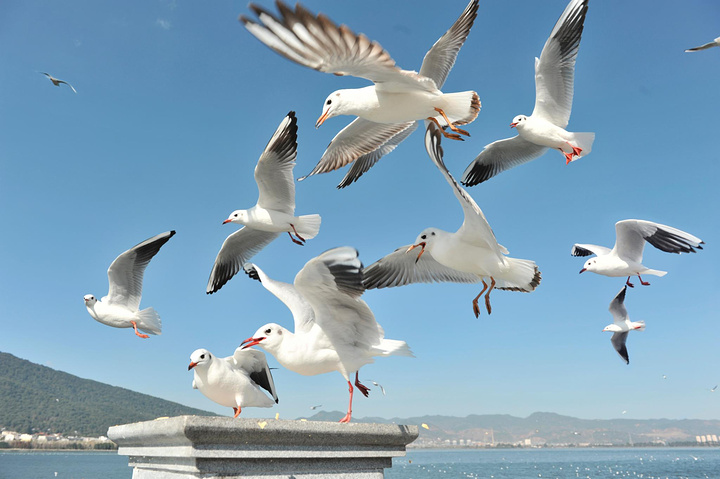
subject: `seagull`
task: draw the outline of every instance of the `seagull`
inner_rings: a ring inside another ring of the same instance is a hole
[[[373,85],[362,88],[336,90],[326,98],[321,115],[316,124],[316,128],[330,118],[340,115],[353,115],[358,117],[336,135],[313,170],[301,180],[316,174],[332,171],[354,162],[353,166],[338,186],[342,188],[354,182],[382,157],[395,149],[417,126],[417,120],[425,119],[450,128],[454,133],[442,131],[446,137],[461,141],[461,135],[469,136],[468,132],[457,127],[472,122],[478,115],[481,106],[477,92],[443,93],[441,89],[472,26],[478,12],[478,0],[471,0],[456,22],[433,46],[425,56],[419,73],[400,69],[387,51],[363,34],[354,34],[345,24],[339,27],[324,14],[314,15],[299,4],[293,10],[278,0],[279,18],[253,3],[249,7],[256,13],[259,23],[244,16],[239,18],[249,32],[277,53],[296,63],[322,72],[359,77],[372,81]]]
[[[603,329],[603,332],[614,332],[611,341],[613,346],[625,363],[629,365],[629,358],[626,346],[626,342],[629,331],[634,330],[644,331],[645,327],[645,321],[639,321],[634,322],[629,319],[627,311],[624,304],[627,286],[623,286],[623,288],[610,303],[609,310],[613,316],[614,322]]]
[[[543,48],[540,58],[535,59],[536,102],[531,116],[517,115],[509,126],[518,130],[518,136],[497,141],[485,146],[483,150],[467,168],[464,173],[461,182],[466,186],[474,186],[510,168],[530,161],[541,156],[550,148],[557,149],[565,156],[566,164],[590,153],[595,133],[573,133],[565,130],[569,121],[572,105],[574,85],[574,70],[589,0],[573,0],[568,5],[558,20]]]
[[[59,86],[61,84],[65,84],[71,88],[73,92],[77,94],[77,92],[73,86],[69,83],[63,80],[58,79],[45,72],[38,72],[46,76],[55,86]]]
[[[148,334],[141,334],[138,329],[154,335],[160,335],[162,326],[159,315],[153,308],[139,309],[142,293],[142,286],[144,271],[150,261],[158,252],[163,245],[175,234],[174,230],[159,234],[140,243],[118,256],[108,268],[109,294],[98,301],[94,295],[88,294],[83,297],[87,309],[92,318],[106,325],[118,328],[133,328],[136,335],[142,338],[148,338]]]
[[[714,47],[719,47],[720,45],[720,37],[718,37],[713,40],[713,41],[700,46],[695,47],[688,49],[685,50],[685,52],[694,52],[703,50],[708,49]]]
[[[321,405],[313,405],[315,406],[310,406],[310,409],[313,410],[317,409],[323,406]]]
[[[627,277],[626,286],[635,287],[630,281],[631,276],[637,275],[642,285],[651,284],[642,280],[640,274],[648,274],[658,276],[664,276],[668,272],[649,269],[642,264],[643,249],[646,241],[659,250],[671,253],[695,253],[695,248],[701,249],[704,242],[698,238],[690,234],[669,226],[644,220],[629,219],[617,222],[615,226],[616,232],[616,242],[612,250],[606,247],[589,244],[574,244],[570,253],[574,256],[588,256],[592,254],[598,255],[586,262],[580,273],[587,271],[611,277]]]
[[[215,357],[207,349],[197,349],[190,355],[191,361],[187,370],[194,370],[193,388],[198,390],[209,399],[223,406],[232,407],[235,419],[240,415],[242,407],[271,407],[278,402],[278,398],[272,375],[264,354],[260,351],[252,349],[244,350],[238,347],[232,356],[221,358]],[[263,388],[273,396],[271,400],[262,390]]]
[[[715,385],[714,387],[710,389],[710,392],[715,392],[717,390],[718,386],[719,385]]]
[[[429,283],[434,282],[483,283],[483,289],[472,301],[473,311],[477,318],[481,312],[477,301],[485,292],[485,305],[489,315],[491,311],[489,294],[494,289],[529,292],[534,290],[540,283],[541,275],[534,261],[506,257],[507,249],[498,243],[493,232],[482,211],[470,195],[458,185],[444,164],[439,132],[433,124],[429,124],[425,137],[425,144],[428,154],[452,188],[464,211],[464,222],[457,232],[451,233],[433,227],[423,230],[412,245],[404,246],[367,267],[364,272],[364,285],[368,289],[392,287],[421,282]],[[420,251],[417,256],[406,254],[419,247]],[[489,277],[490,285],[485,282]]]
[[[284,303],[292,312],[295,324],[294,333],[275,323],[269,323],[259,328],[253,336],[242,342],[241,346],[245,348],[257,345],[273,355],[281,365],[290,370],[303,375],[314,375],[338,371],[348,383],[350,399],[347,413],[339,422],[351,422],[354,386],[350,381],[351,373],[355,373],[355,385],[365,397],[369,395],[369,389],[359,382],[359,368],[374,361],[374,357],[394,355],[414,356],[405,341],[385,339],[382,327],[377,323],[371,310],[360,297],[364,290],[362,283],[362,264],[358,258],[358,251],[351,247],[341,247],[329,250],[308,262],[296,276],[293,285],[270,279],[261,269],[249,262],[243,267],[251,278],[259,280],[264,287]]]
[[[282,121],[262,153],[255,168],[255,178],[259,192],[257,204],[250,209],[233,211],[223,224],[234,223],[245,226],[226,238],[217,256],[209,278],[206,290],[207,294],[215,293],[241,269],[242,265],[275,239],[283,232],[287,232],[294,244],[303,245],[306,240],[317,236],[321,222],[321,216],[316,214],[294,217],[295,203],[295,187],[293,177],[293,170],[297,153],[297,120],[292,110]]]

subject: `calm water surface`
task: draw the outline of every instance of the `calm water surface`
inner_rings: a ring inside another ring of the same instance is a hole
[[[469,478],[514,479],[607,479],[630,478],[653,479],[697,479],[720,478],[720,448],[664,448],[604,449],[441,450],[410,450],[407,456],[393,461],[393,468],[386,471],[386,479]],[[127,458],[114,452],[64,452],[0,452],[0,479],[48,479],[56,477],[62,479],[130,479],[132,475]]]

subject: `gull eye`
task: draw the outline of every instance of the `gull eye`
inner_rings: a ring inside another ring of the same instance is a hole
[[[421,239],[425,240],[423,239],[426,239],[426,235],[422,235],[421,238]]]
[[[332,102],[331,98],[330,100],[329,98],[326,103],[326,105],[330,105]]]
[[[201,359],[205,359],[205,355],[203,353],[200,357]]]
[[[273,329],[269,328],[265,330],[265,334],[267,335],[271,334],[272,330]]]

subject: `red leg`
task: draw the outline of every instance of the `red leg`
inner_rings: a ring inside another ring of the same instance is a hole
[[[461,141],[465,141],[458,134],[450,133],[446,132],[445,130],[434,117],[428,117],[427,120],[431,121],[437,125],[439,131],[447,138]]]
[[[641,283],[641,284],[645,286],[650,285],[650,283],[648,282],[643,281],[640,275],[639,274],[637,275]]]
[[[630,283],[630,276],[628,276],[628,278],[626,282],[626,285],[632,288],[634,287],[634,284]]]
[[[299,245],[304,246],[304,243],[299,241],[294,238],[290,232],[288,232],[288,234],[290,238],[293,242],[294,243]]]
[[[491,314],[490,298],[489,297],[490,293],[494,288],[496,284],[496,282],[492,276],[491,279],[491,283],[490,287],[485,296],[486,309],[487,309],[488,314]]]
[[[350,422],[352,414],[353,387],[349,380],[348,382],[350,399],[349,400],[349,404],[347,414],[338,422],[342,423],[346,423]]]
[[[294,225],[292,224],[290,224],[297,238],[304,242],[306,241],[296,230]]]
[[[149,337],[147,334],[140,333],[137,328],[137,324],[135,321],[131,321],[131,323],[134,329],[135,333],[138,337],[143,338],[145,339]]]
[[[241,411],[241,408],[239,407],[233,407],[234,415],[233,417],[236,418],[240,415]]]
[[[482,295],[484,293],[488,286],[484,280],[482,280],[483,286],[484,286],[482,290],[474,299],[472,303],[473,305],[473,310],[476,318],[478,318],[480,313],[480,310],[478,304],[478,300]]]
[[[370,389],[359,382],[359,377],[358,379],[359,372],[359,370],[356,374],[355,385],[365,397],[368,397],[370,390]]]
[[[439,108],[434,108],[445,120],[447,122],[450,129],[455,132],[461,134],[468,136],[470,136],[470,134],[466,131],[457,127],[451,122],[450,121],[443,110]]]

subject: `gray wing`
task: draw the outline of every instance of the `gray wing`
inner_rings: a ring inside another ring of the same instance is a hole
[[[434,123],[426,122],[428,125],[425,137],[425,145],[428,155],[450,185],[463,210],[464,216],[464,221],[457,233],[461,235],[464,240],[485,247],[494,252],[499,261],[504,262],[502,253],[503,249],[498,243],[493,231],[480,208],[474,200],[455,180],[448,170],[443,159],[443,150],[441,144],[441,135]]]
[[[622,322],[628,318],[628,314],[624,303],[626,292],[627,286],[624,286],[623,288],[616,296],[611,302],[609,306],[609,310],[613,317],[615,322]]]
[[[294,214],[295,204],[295,188],[293,174],[297,152],[297,120],[295,116],[295,112],[291,111],[282,121],[268,143],[258,161],[254,174],[258,187],[259,192],[258,205],[266,209],[279,211],[289,214]]]
[[[614,348],[625,362],[629,365],[629,357],[628,352],[626,346],[626,342],[629,331],[623,332],[617,332],[613,334],[611,338],[611,342]]]
[[[348,172],[343,179],[336,188],[340,189],[350,185],[377,163],[381,157],[391,152],[417,128],[419,122],[415,121],[411,126],[392,137],[384,144],[374,151],[364,155],[355,160]]]
[[[628,219],[616,222],[616,239],[615,250],[618,256],[642,263],[643,249],[646,241],[661,251],[672,253],[694,253],[696,249],[702,249],[702,240],[688,233],[666,225],[643,220]]]
[[[478,0],[471,0],[465,9],[456,21],[451,27],[431,48],[424,57],[419,74],[434,80],[438,89],[441,89],[446,79],[456,60],[457,54],[464,43],[476,18],[478,10]]]
[[[611,252],[611,249],[603,246],[594,245],[590,244],[574,244],[571,251],[571,256],[589,256],[593,254],[600,256],[605,255]]]
[[[278,398],[273,378],[264,353],[258,350],[252,349],[243,349],[239,346],[235,351],[232,358],[235,367],[245,370],[253,381],[258,385],[270,393],[277,404]]]
[[[314,321],[314,312],[310,304],[296,289],[293,285],[269,278],[261,269],[252,263],[245,263],[243,267],[244,271],[251,278],[261,282],[264,288],[274,295],[286,305],[293,315],[295,327],[295,333],[306,331],[309,329]]]
[[[544,154],[549,148],[528,142],[519,136],[496,141],[485,146],[483,150],[466,169],[462,176],[461,183],[466,186],[473,186],[483,182],[504,171],[537,158]]]
[[[457,283],[475,283],[480,282],[482,278],[474,274],[458,271],[440,264],[427,251],[416,261],[417,253],[412,252],[406,253],[411,244],[397,249],[364,269],[363,274],[363,283],[366,289],[376,289],[401,286],[416,283],[450,282]]]
[[[720,36],[713,41],[697,47],[689,48],[691,49],[686,49],[685,52],[692,52],[699,51],[711,48],[720,46]]]
[[[108,268],[109,291],[107,297],[108,304],[121,304],[133,311],[138,310],[142,294],[142,285],[144,272],[151,259],[155,256],[163,245],[175,234],[174,230],[159,234],[140,243],[118,256]]]
[[[242,15],[240,19],[248,31],[267,46],[287,59],[302,65],[322,72],[360,77],[373,81],[381,87],[392,89],[394,85],[427,91],[436,91],[435,82],[414,72],[401,70],[387,52],[377,42],[371,41],[363,34],[357,35],[344,25],[338,27],[335,23],[323,14],[314,15],[298,3],[294,11],[282,2],[276,1],[279,17],[274,16],[259,6],[251,3],[249,7],[256,13],[260,24]]]
[[[569,120],[572,106],[574,83],[574,70],[589,0],[572,0],[561,15],[546,42],[540,57],[535,63],[536,101],[532,116],[536,115],[550,121],[561,128],[565,128]]]
[[[320,160],[310,173],[299,179],[301,181],[315,174],[324,173],[340,168],[361,158],[366,158],[353,174],[354,175],[364,168],[366,170],[384,154],[393,150],[406,136],[410,134],[416,125],[415,121],[400,123],[377,123],[367,120],[358,117],[345,127],[333,138]],[[346,183],[351,174],[349,173],[341,184]],[[410,132],[402,136],[409,128]],[[396,143],[392,144],[395,138]],[[357,180],[358,175],[353,180]]]
[[[207,294],[215,293],[237,273],[247,261],[274,240],[280,233],[262,231],[250,228],[245,226],[226,238],[217,256],[209,278],[206,290]]]

